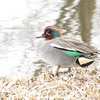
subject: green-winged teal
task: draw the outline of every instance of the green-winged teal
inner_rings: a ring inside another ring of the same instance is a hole
[[[97,59],[97,55],[100,51],[96,49],[93,46],[89,46],[91,45],[84,43],[86,42],[80,41],[78,40],[73,38],[69,38],[66,36],[62,36],[62,32],[61,31],[58,27],[54,26],[49,26],[44,29],[44,32],[41,37],[45,38],[45,40],[41,42],[38,46],[38,53],[41,59],[47,63],[53,65],[57,65],[58,67],[56,73],[57,74],[58,74],[58,70],[60,67],[64,67],[69,68],[74,67],[78,65],[78,66],[85,67],[91,65],[95,60],[96,57]]]

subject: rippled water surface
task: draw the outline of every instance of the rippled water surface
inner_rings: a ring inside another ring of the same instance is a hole
[[[1,1],[0,2],[0,49],[0,75],[16,75],[14,76],[32,75],[37,68],[38,70],[41,66],[41,63],[38,63],[39,59],[37,55],[37,48],[36,48],[39,41],[35,37],[40,35],[43,33],[43,29],[47,26],[50,25],[55,25],[59,26],[62,30],[63,34],[67,34],[73,36],[73,35],[83,39],[85,41],[91,41],[96,47],[100,48],[100,34],[100,28],[99,30],[100,24],[100,2],[99,0],[93,1],[91,1],[91,5],[86,5],[89,7],[90,11],[88,11],[85,13],[81,11],[86,7],[81,8],[83,4],[84,3],[80,4],[80,0],[3,0]],[[85,17],[85,16],[90,19],[91,19],[91,22],[86,21],[85,25],[82,17],[86,18]],[[89,26],[91,23],[91,27],[89,27],[85,32],[84,26]],[[83,26],[84,32],[82,29]],[[90,14],[87,12],[91,12]]]

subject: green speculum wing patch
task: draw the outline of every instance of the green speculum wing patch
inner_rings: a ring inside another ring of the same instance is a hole
[[[67,55],[75,57],[75,56],[79,56],[80,54],[80,52],[76,51],[71,51],[67,50],[69,51],[64,51]]]

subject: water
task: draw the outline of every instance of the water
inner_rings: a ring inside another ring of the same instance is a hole
[[[83,23],[82,25],[87,25],[87,24],[84,24],[85,23],[79,20],[83,19],[78,16],[83,13],[79,13],[80,8],[81,7],[79,1],[81,0],[35,0],[37,1],[29,0],[2,0],[4,1],[0,1],[0,49],[0,76],[11,75],[16,76],[33,75],[33,74],[36,69],[40,69],[41,65],[43,65],[42,63],[38,63],[39,59],[37,55],[37,48],[36,48],[39,41],[34,37],[41,35],[43,32],[43,30],[46,26],[51,25],[55,25],[59,26],[62,30],[63,34],[65,34],[77,36],[87,42],[90,41],[94,45],[99,48],[99,36],[100,38],[99,32],[100,34],[99,28],[100,24],[99,20],[100,12],[99,14],[100,6],[100,1],[96,0],[96,3],[93,3],[95,1],[91,1],[92,3],[89,7],[91,6],[92,7],[93,5],[93,9],[89,10],[91,11],[91,16],[89,15],[91,17],[91,21],[93,22],[89,23],[88,22],[88,26],[91,24],[93,28],[89,28],[89,30],[84,31],[80,30],[80,26],[81,22]],[[84,36],[85,32],[87,34]],[[83,35],[80,33],[84,33]],[[86,17],[83,15],[82,15],[82,16]]]

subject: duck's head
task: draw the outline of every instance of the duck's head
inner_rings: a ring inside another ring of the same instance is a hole
[[[36,38],[45,38],[46,40],[50,40],[54,38],[62,36],[62,32],[61,31],[58,27],[54,26],[49,26],[44,29],[44,34],[43,32],[42,36]]]

